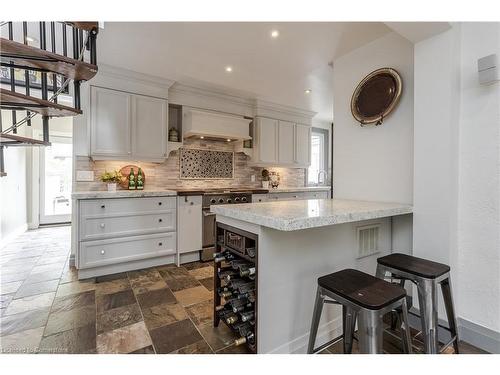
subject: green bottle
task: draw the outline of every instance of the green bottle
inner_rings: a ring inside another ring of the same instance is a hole
[[[138,171],[136,187],[137,190],[143,190],[144,188],[144,182],[143,173],[141,168],[139,168]]]
[[[131,190],[135,190],[136,188],[136,184],[135,179],[134,170],[135,169],[131,168],[128,179],[129,180],[128,185],[128,189]]]

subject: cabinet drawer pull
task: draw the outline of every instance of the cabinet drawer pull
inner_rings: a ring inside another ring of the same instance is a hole
[[[190,205],[194,205],[194,202],[192,201],[191,200]]]
[[[105,223],[101,223],[100,226],[102,228],[106,227],[105,226]]]
[[[102,203],[101,208],[104,209],[105,207],[104,203],[103,205]]]
[[[294,195],[293,198],[298,198],[298,196],[296,195]]]
[[[160,219],[157,220],[161,223],[162,221],[161,217]]]
[[[101,253],[103,256],[105,254],[105,250],[101,250],[100,254]]]
[[[162,246],[162,242],[158,242],[160,243],[157,245]]]
[[[162,202],[158,202],[158,205],[161,206],[162,204]]]

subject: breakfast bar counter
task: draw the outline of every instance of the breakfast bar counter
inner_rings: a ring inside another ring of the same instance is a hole
[[[412,247],[412,206],[407,204],[330,199],[312,199],[296,201],[285,201],[213,206],[211,210],[217,215],[217,224],[226,228],[234,228],[236,232],[252,234],[258,241],[256,258],[257,276],[256,293],[258,297],[257,310],[257,353],[305,353],[309,334],[317,277],[347,268],[353,268],[375,275],[376,258],[395,251],[410,254]],[[342,318],[340,307],[333,305],[325,306],[317,337],[317,346],[341,334]]]

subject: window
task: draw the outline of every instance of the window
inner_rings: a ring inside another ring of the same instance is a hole
[[[328,146],[328,129],[312,128],[311,143],[311,164],[308,169],[306,178],[307,180],[307,185],[326,185],[328,180],[328,157],[329,153]]]

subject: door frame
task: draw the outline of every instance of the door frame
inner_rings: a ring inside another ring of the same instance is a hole
[[[57,224],[70,223],[72,215],[71,213],[64,215],[54,215],[46,216],[44,212],[45,212],[45,147],[39,147],[39,192],[38,196],[39,202],[39,225],[46,225]],[[51,132],[51,140],[59,138],[66,138],[70,140],[68,143],[73,145],[73,139],[72,134],[60,132]],[[73,174],[71,171],[71,180],[73,184]],[[74,154],[72,150],[71,158],[74,159]],[[71,168],[75,167],[72,159]]]

